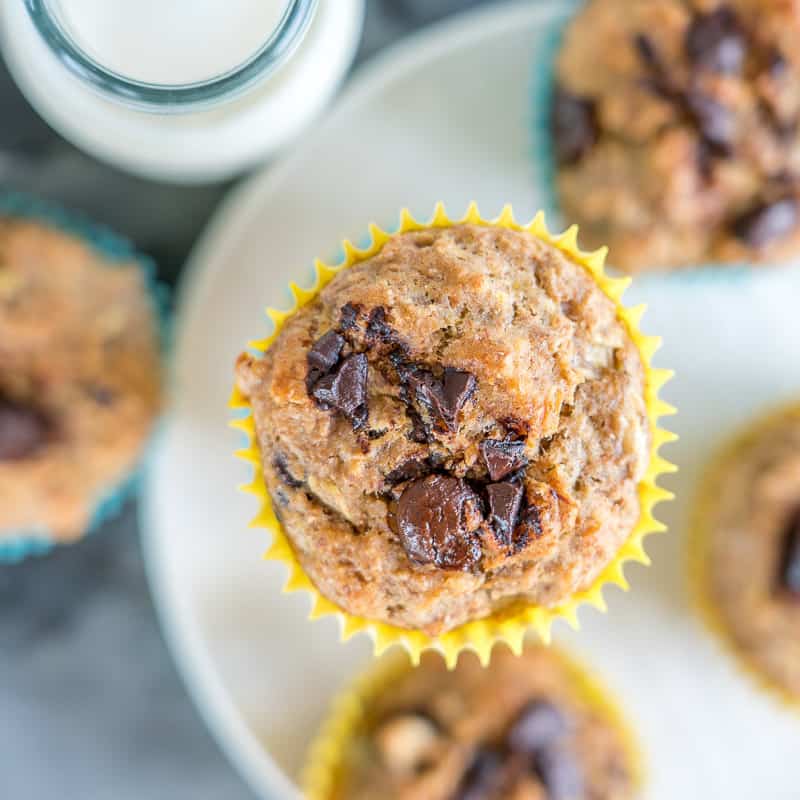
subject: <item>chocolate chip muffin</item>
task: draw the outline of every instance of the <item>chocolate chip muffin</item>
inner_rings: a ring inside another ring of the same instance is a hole
[[[610,263],[629,271],[671,268],[714,262],[770,261],[792,257],[800,250],[800,10],[796,3],[768,0],[590,0],[568,27],[558,59],[552,105],[552,135],[558,167],[557,186],[564,214],[579,223],[585,246],[610,245]]]
[[[474,654],[463,654],[455,670],[449,673],[439,655],[427,653],[418,669],[406,672],[374,696],[364,698],[363,717],[343,749],[330,792],[313,800],[584,800],[629,800],[637,795],[635,755],[608,706],[598,707],[597,697],[587,692],[583,676],[557,652],[531,646],[518,658],[505,648],[496,649],[489,668],[482,668]]]
[[[158,322],[142,271],[136,264],[112,264],[82,240],[38,222],[0,216],[0,540],[28,536],[64,542],[83,534],[99,501],[132,472],[159,406],[160,384]]]
[[[236,367],[237,386],[252,408],[266,487],[296,557],[321,594],[352,615],[436,636],[470,621],[532,605],[556,606],[594,582],[630,534],[639,517],[638,484],[648,465],[651,439],[644,397],[644,368],[639,353],[615,307],[586,268],[530,233],[483,225],[458,225],[395,234],[376,255],[340,272],[324,290],[289,318],[262,358],[242,353]]]
[[[697,544],[701,561],[697,577],[699,590],[710,605],[716,619],[729,639],[749,664],[800,702],[800,411],[799,407],[778,414],[757,425],[740,439],[720,461],[710,480],[698,515]]]

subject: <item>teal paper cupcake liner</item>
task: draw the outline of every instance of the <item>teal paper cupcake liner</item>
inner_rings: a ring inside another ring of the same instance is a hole
[[[158,281],[155,262],[149,257],[137,251],[132,243],[105,227],[92,221],[78,213],[67,211],[55,205],[21,192],[3,190],[0,194],[0,216],[21,218],[38,221],[81,239],[113,263],[137,264],[145,277],[145,283],[157,317],[163,362],[168,352],[171,335],[169,310],[170,294],[168,287]],[[149,450],[155,437],[155,430],[136,467],[116,485],[102,494],[96,501],[85,535],[93,534],[108,520],[118,515],[125,503],[137,492]],[[2,534],[0,541],[0,564],[14,564],[32,556],[46,555],[57,545],[45,530],[34,529]]]
[[[561,213],[556,186],[556,165],[551,138],[551,104],[555,82],[555,65],[567,25],[583,4],[582,0],[563,0],[563,3],[549,21],[538,29],[532,46],[534,57],[530,73],[529,100],[530,151],[534,184],[537,190],[538,204],[552,226],[558,229],[564,228],[575,220],[565,221]],[[661,270],[636,274],[637,285],[644,287],[664,281],[681,281],[689,285],[704,284],[710,281],[739,282],[751,280],[757,272],[748,263],[731,263],[721,264],[712,262],[670,271]],[[614,272],[613,251],[609,251],[609,269]]]

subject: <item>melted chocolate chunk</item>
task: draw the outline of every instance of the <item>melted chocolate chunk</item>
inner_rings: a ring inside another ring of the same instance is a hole
[[[431,414],[441,429],[453,432],[457,431],[457,417],[464,405],[474,392],[476,381],[471,373],[445,368],[442,381],[435,377],[430,371],[417,367],[411,367],[401,371],[401,379],[405,381],[415,400]]]
[[[403,492],[398,502],[397,515],[397,526],[402,545],[411,560],[420,564],[433,564],[439,568],[468,571],[478,563],[481,557],[480,543],[476,535],[470,528],[470,518],[478,514],[479,499],[463,480],[449,476],[436,474],[413,482]]]
[[[50,428],[48,421],[42,413],[32,408],[25,406],[0,397],[0,461],[21,460],[32,456],[45,445],[48,438]]]
[[[795,599],[800,601],[800,509],[791,518],[784,534],[783,550],[781,556],[779,576],[779,584],[781,588]]]
[[[487,439],[481,443],[480,450],[492,481],[499,481],[511,473],[527,465],[528,461],[524,454],[525,441],[516,441]]]
[[[558,162],[565,165],[577,163],[588,153],[597,140],[597,126],[595,104],[591,99],[576,96],[561,87],[557,87],[554,93],[552,103],[552,137]]]
[[[471,373],[450,368],[445,368],[443,389],[444,399],[444,412],[445,418],[451,430],[455,430],[455,422],[458,415],[467,401],[472,397],[476,386],[476,379]]]
[[[505,482],[492,484],[486,487],[490,514],[490,521],[495,537],[499,543],[506,547],[511,547],[513,534],[521,503],[523,492],[522,487],[517,484]]]
[[[312,390],[312,395],[322,409],[334,409],[340,412],[352,422],[355,430],[362,427],[368,417],[367,400],[367,384],[368,362],[365,354],[353,354],[344,359],[336,372],[326,375],[318,380]]]
[[[343,338],[333,330],[330,330],[317,340],[310,350],[307,356],[307,361],[310,369],[318,370],[320,374],[325,374],[331,371],[338,362],[345,342]]]
[[[476,752],[455,793],[451,800],[485,800],[496,795],[502,786],[505,769],[505,760],[500,752],[487,748],[481,748]]]
[[[753,248],[760,248],[784,237],[794,229],[798,221],[798,204],[796,198],[788,197],[773,202],[759,205],[743,214],[732,222],[732,230],[734,235]]]
[[[410,480],[419,478],[431,471],[431,459],[427,458],[410,458],[391,471],[386,476],[386,481],[390,484],[395,484]]]
[[[736,118],[729,108],[721,104],[708,95],[698,91],[688,91],[686,95],[686,106],[703,140],[714,150],[715,154],[728,155],[734,141],[736,132]]]
[[[723,74],[738,74],[743,67],[747,48],[746,38],[733,9],[724,5],[709,14],[697,14],[686,32],[685,49],[688,57],[695,67]]]
[[[585,797],[581,770],[573,752],[567,748],[555,746],[542,747],[534,756],[534,769],[545,788],[547,792],[548,800],[574,800]]]
[[[273,466],[280,480],[290,488],[299,488],[304,485],[303,481],[298,479],[293,476],[289,469],[285,455],[279,452],[274,457],[273,462]]]
[[[569,732],[569,723],[560,709],[550,702],[542,700],[533,700],[524,707],[510,728],[507,737],[509,747],[515,752],[529,756],[534,756],[543,748],[551,746]]]

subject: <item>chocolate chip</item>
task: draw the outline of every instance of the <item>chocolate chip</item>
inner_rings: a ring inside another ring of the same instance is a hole
[[[508,482],[489,484],[486,489],[489,504],[490,520],[495,537],[503,546],[510,547],[512,543],[512,537],[519,511],[523,493],[522,486]]]
[[[557,161],[561,164],[568,165],[576,163],[585,156],[597,140],[597,127],[595,107],[593,100],[577,96],[558,86],[554,91],[552,103],[552,135]]]
[[[534,700],[527,704],[516,718],[508,732],[507,739],[509,747],[516,752],[533,757],[541,749],[550,746],[569,732],[569,725],[567,719],[560,709],[550,702],[542,700]]]
[[[485,800],[495,796],[502,787],[504,772],[504,759],[501,753],[495,750],[487,748],[481,748],[475,754],[462,778],[456,791],[452,796],[451,800]]]
[[[405,461],[386,475],[386,481],[390,484],[394,484],[421,477],[431,471],[431,466],[428,458],[410,458]]]
[[[442,569],[455,569],[467,571],[477,564],[481,556],[480,543],[473,531],[479,514],[479,499],[463,480],[449,476],[436,474],[413,482],[403,492],[398,502],[397,515],[398,532],[403,546],[410,559],[419,564],[433,564]]]
[[[779,582],[780,587],[794,598],[800,600],[800,509],[793,514],[785,531],[780,563]]]
[[[769,203],[761,204],[744,213],[733,221],[732,230],[734,234],[752,248],[760,248],[789,234],[796,226],[798,219],[798,207],[797,200],[791,196]]]
[[[367,340],[373,343],[392,343],[396,338],[396,333],[386,322],[386,313],[384,308],[379,306],[373,309],[370,313],[368,320],[366,332]]]
[[[335,366],[339,359],[345,342],[343,338],[333,330],[329,330],[315,342],[307,356],[308,365],[312,369],[318,370],[322,374],[326,374]]]
[[[520,514],[518,522],[512,534],[512,546],[514,553],[522,549],[533,539],[541,537],[543,533],[540,514],[538,508],[533,504],[528,504]]]
[[[548,800],[578,800],[585,796],[581,770],[573,752],[565,747],[549,746],[539,750],[534,759],[534,770],[546,789]]]
[[[474,392],[476,381],[471,373],[445,368],[442,380],[437,379],[430,371],[417,367],[407,368],[401,377],[407,384],[417,402],[431,414],[443,429],[453,432],[457,431],[457,417],[464,405]]]
[[[723,6],[710,13],[696,15],[688,29],[685,40],[685,48],[690,61],[697,67],[724,74],[737,74],[741,71],[746,53],[747,45],[744,33],[734,12],[730,7]]]
[[[359,312],[359,308],[349,302],[340,309],[340,317],[339,328],[342,332],[350,330],[357,326],[357,319]]]
[[[695,90],[691,90],[686,93],[686,106],[702,138],[719,153],[728,154],[735,138],[736,130],[736,118],[729,108],[721,104],[705,93]]]
[[[367,418],[367,384],[368,362],[365,354],[353,354],[344,359],[336,372],[326,375],[317,381],[312,390],[313,397],[323,409],[335,409],[351,420],[355,429],[363,426]]]
[[[480,450],[492,481],[497,481],[502,479],[512,472],[523,467],[528,463],[524,453],[525,445],[524,441],[515,441],[488,439],[481,442]]]
[[[298,479],[293,476],[288,467],[288,463],[284,454],[279,452],[274,455],[273,462],[273,466],[280,480],[285,484],[291,488],[299,488],[303,486],[303,481]]]
[[[444,371],[444,406],[443,410],[449,426],[454,429],[455,420],[465,404],[473,395],[476,385],[476,379],[471,373],[447,367]]]
[[[35,409],[16,403],[6,399],[0,398],[0,461],[21,460],[32,456],[45,445],[49,434],[50,425],[44,415]]]

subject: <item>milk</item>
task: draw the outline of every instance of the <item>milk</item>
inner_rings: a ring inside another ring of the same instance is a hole
[[[183,84],[203,81],[224,74],[246,61],[260,49],[276,29],[289,4],[287,0],[58,0],[62,24],[80,46],[104,67],[129,79],[156,84]]]

